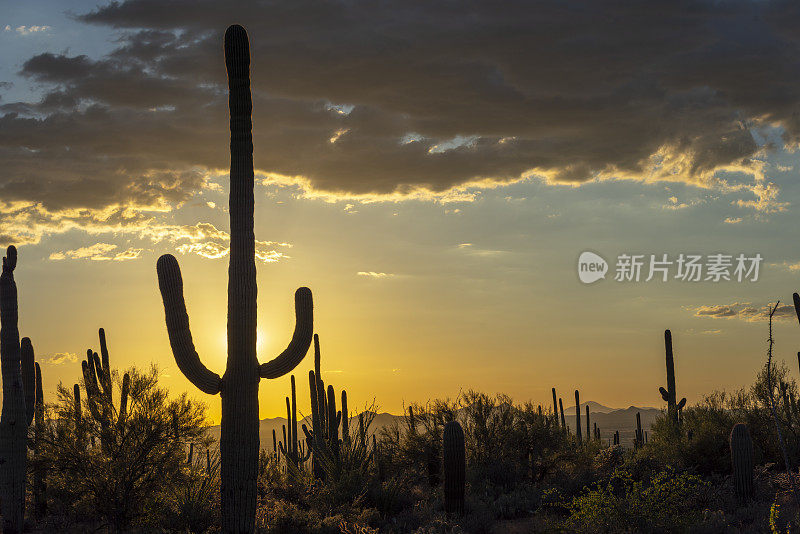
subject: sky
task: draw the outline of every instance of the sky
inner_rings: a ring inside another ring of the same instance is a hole
[[[795,238],[800,192],[800,36],[800,6],[788,1],[569,1],[353,1],[237,2],[128,0],[114,3],[0,0],[0,246],[17,245],[21,335],[31,337],[43,371],[45,396],[53,399],[57,383],[76,383],[87,347],[98,351],[97,328],[105,327],[114,369],[158,364],[165,387],[207,402],[211,421],[219,420],[219,401],[200,393],[181,375],[170,352],[154,266],[160,254],[174,253],[181,264],[193,337],[202,360],[211,370],[224,373],[228,244],[228,123],[222,36],[228,24],[241,23],[251,35],[260,360],[270,360],[286,347],[293,329],[293,291],[304,284],[313,290],[325,381],[346,389],[353,409],[376,402],[380,409],[398,414],[406,404],[477,389],[549,405],[552,386],[567,400],[573,391],[607,406],[663,406],[657,388],[665,384],[663,330],[673,330],[678,393],[692,403],[714,390],[748,386],[766,357],[766,306],[782,300],[776,316],[776,354],[799,379],[800,328],[791,305],[791,293],[800,289],[800,252]],[[631,281],[614,280],[620,255],[664,256],[675,263],[680,255],[761,257],[757,279],[681,281],[673,262],[667,279]],[[260,382],[261,418],[283,415],[289,377]],[[589,250],[609,263],[605,278],[586,285],[578,276],[578,257]],[[309,356],[296,370],[301,411],[307,411]]]

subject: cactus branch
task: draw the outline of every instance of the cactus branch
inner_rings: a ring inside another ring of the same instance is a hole
[[[177,365],[184,375],[199,389],[204,392],[212,395],[219,393],[222,387],[222,381],[218,374],[209,370],[201,361],[193,343],[183,293],[183,283],[179,265],[174,256],[168,254],[160,257],[157,263],[158,280],[164,306],[166,322],[170,343]]]

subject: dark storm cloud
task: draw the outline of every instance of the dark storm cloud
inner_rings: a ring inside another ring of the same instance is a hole
[[[340,1],[248,2],[134,0],[110,4],[80,17],[82,21],[125,30],[114,52],[100,59],[43,52],[25,62],[21,73],[49,89],[39,103],[8,103],[0,109],[0,154],[5,168],[0,180],[0,195],[7,201],[39,201],[52,208],[180,202],[203,185],[202,171],[227,167],[226,106],[221,40],[226,24],[244,22],[252,39],[256,165],[264,172],[299,178],[316,191],[356,195],[410,194],[416,191],[443,192],[465,184],[513,181],[532,169],[551,180],[578,183],[597,177],[664,178],[707,184],[719,167],[747,168],[758,148],[748,129],[768,124],[783,126],[787,143],[796,143],[800,134],[800,72],[797,36],[798,8],[789,2],[629,1],[388,1],[382,2]]]

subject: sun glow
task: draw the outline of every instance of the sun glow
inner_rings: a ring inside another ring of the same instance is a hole
[[[259,352],[264,346],[264,343],[266,336],[262,330],[258,328],[257,333],[256,348]],[[222,347],[227,350],[227,332],[222,332],[219,337]]]

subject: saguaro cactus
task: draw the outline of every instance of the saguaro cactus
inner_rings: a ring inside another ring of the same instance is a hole
[[[642,429],[640,412],[637,412],[635,417],[636,423],[635,439],[634,444],[634,448],[640,448],[644,443],[644,433]]]
[[[102,447],[108,451],[116,437],[112,428],[115,423],[115,416],[117,429],[122,431],[127,415],[127,404],[129,392],[130,378],[128,373],[124,374],[122,383],[119,409],[115,410],[113,403],[113,382],[108,348],[104,328],[99,328],[99,335],[101,357],[90,349],[87,350],[87,360],[82,362],[82,369],[87,396],[87,402],[92,418],[100,424],[101,431],[100,438]],[[76,411],[80,411],[79,387],[76,391]]]
[[[443,457],[445,510],[447,513],[464,514],[465,489],[465,439],[463,429],[457,421],[450,421],[444,426],[442,444]]]
[[[287,467],[291,465],[293,470],[289,472],[293,474],[307,461],[311,454],[311,448],[307,451],[303,451],[302,444],[298,438],[296,393],[295,378],[293,374],[291,377],[291,405],[289,397],[286,398],[288,435],[284,431],[284,442],[281,446],[281,452],[286,459]],[[273,434],[273,441],[275,437]]]
[[[679,411],[686,405],[686,399],[682,398],[679,402],[676,402],[676,391],[672,339],[671,333],[668,328],[665,332],[666,361],[667,383],[667,390],[660,386],[659,390],[664,401],[668,402],[668,417],[676,428],[679,421]]]
[[[586,425],[586,438],[587,442],[591,441],[591,436],[592,436],[591,432],[590,417],[590,410],[588,405],[589,404],[585,405]]]
[[[730,436],[730,448],[733,476],[736,494],[740,500],[745,501],[753,496],[753,471],[754,467],[753,452],[753,443],[747,426],[741,422],[733,426]]]
[[[553,404],[554,412],[553,412],[556,424],[557,426],[558,424],[558,405],[557,400],[556,389],[554,387],[552,388]]]
[[[580,405],[579,396],[579,392],[576,388],[575,393],[576,415],[576,438],[579,444],[582,440],[581,420]]]
[[[568,432],[568,428],[566,425],[565,416],[563,406],[563,402],[561,398],[558,399],[560,414],[561,426],[562,430],[566,433]]]
[[[256,281],[254,224],[254,179],[249,66],[250,62],[248,35],[242,26],[234,25],[228,28],[225,35],[225,56],[228,78],[231,140],[230,191],[229,207],[231,227],[228,290],[228,351],[226,371],[222,377],[208,369],[201,361],[193,345],[183,294],[183,284],[178,262],[173,255],[163,255],[157,262],[158,281],[163,301],[170,342],[177,365],[187,378],[203,392],[214,395],[221,394],[222,409],[220,450],[221,458],[221,496],[222,530],[228,532],[250,532],[254,531],[259,447],[259,422],[258,389],[260,378],[274,379],[289,373],[302,361],[310,345],[313,331],[312,293],[308,288],[302,287],[295,292],[296,325],[293,337],[285,351],[272,361],[259,365],[256,353],[257,324],[256,311],[257,286]]]
[[[34,462],[36,467],[33,476],[33,489],[35,509],[35,514],[39,517],[45,516],[47,509],[47,501],[46,496],[47,488],[45,476],[45,471],[41,463],[42,461],[40,456],[41,450],[42,435],[44,431],[45,418],[41,369],[39,363],[35,361],[35,393],[34,426],[35,431],[33,443]]]
[[[0,419],[0,500],[3,519],[3,532],[22,532],[24,519],[28,427],[33,420],[35,409],[35,380],[34,351],[29,338],[19,339],[17,289],[13,274],[17,261],[17,252],[15,246],[9,246],[2,262],[2,273],[0,277],[0,366],[2,373],[3,401]]]

